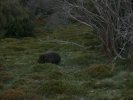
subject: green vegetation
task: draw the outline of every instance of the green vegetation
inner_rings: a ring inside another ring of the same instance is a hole
[[[35,30],[37,37],[26,37],[18,39],[14,38],[8,38],[0,39],[0,100],[42,100],[46,99],[51,100],[100,100],[132,100],[133,96],[133,73],[127,69],[123,63],[127,63],[125,62],[118,61],[115,67],[110,63],[112,59],[100,52],[100,47],[99,42],[95,35],[91,29],[83,25],[77,24],[73,24],[75,25],[71,25],[57,29],[52,32],[47,31],[42,29],[45,27],[42,25],[38,25]],[[62,59],[60,64],[56,65],[48,63],[44,64],[38,64],[37,61],[40,54],[46,51],[55,51],[60,54]],[[80,45],[73,44],[73,42],[78,44]]]

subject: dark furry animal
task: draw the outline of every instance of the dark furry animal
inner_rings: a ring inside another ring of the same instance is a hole
[[[39,60],[38,58],[38,63],[48,63],[59,64],[61,60],[61,58],[59,54],[52,52],[51,53],[47,53],[40,55]]]

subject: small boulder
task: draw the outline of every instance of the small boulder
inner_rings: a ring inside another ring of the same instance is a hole
[[[59,64],[61,60],[61,59],[60,55],[54,52],[51,52],[47,53],[41,54],[38,60],[38,63],[46,63]]]

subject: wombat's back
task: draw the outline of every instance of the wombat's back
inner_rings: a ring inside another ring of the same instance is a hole
[[[38,60],[38,63],[48,63],[59,64],[61,60],[61,58],[59,54],[52,52],[48,53],[41,54]]]

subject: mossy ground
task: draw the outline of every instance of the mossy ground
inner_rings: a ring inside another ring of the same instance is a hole
[[[112,69],[111,58],[107,57],[107,56],[100,52],[100,42],[95,36],[92,30],[85,26],[78,24],[73,24],[75,25],[70,25],[64,28],[57,29],[53,31],[45,31],[43,26],[36,27],[36,37],[29,37],[18,39],[12,38],[8,38],[0,39],[0,100],[122,100],[133,100],[133,72],[126,70],[126,63],[124,62],[125,65],[119,61],[115,68]],[[60,54],[62,59],[60,65],[48,64],[38,64],[37,60],[40,54],[49,51],[54,51]]]

